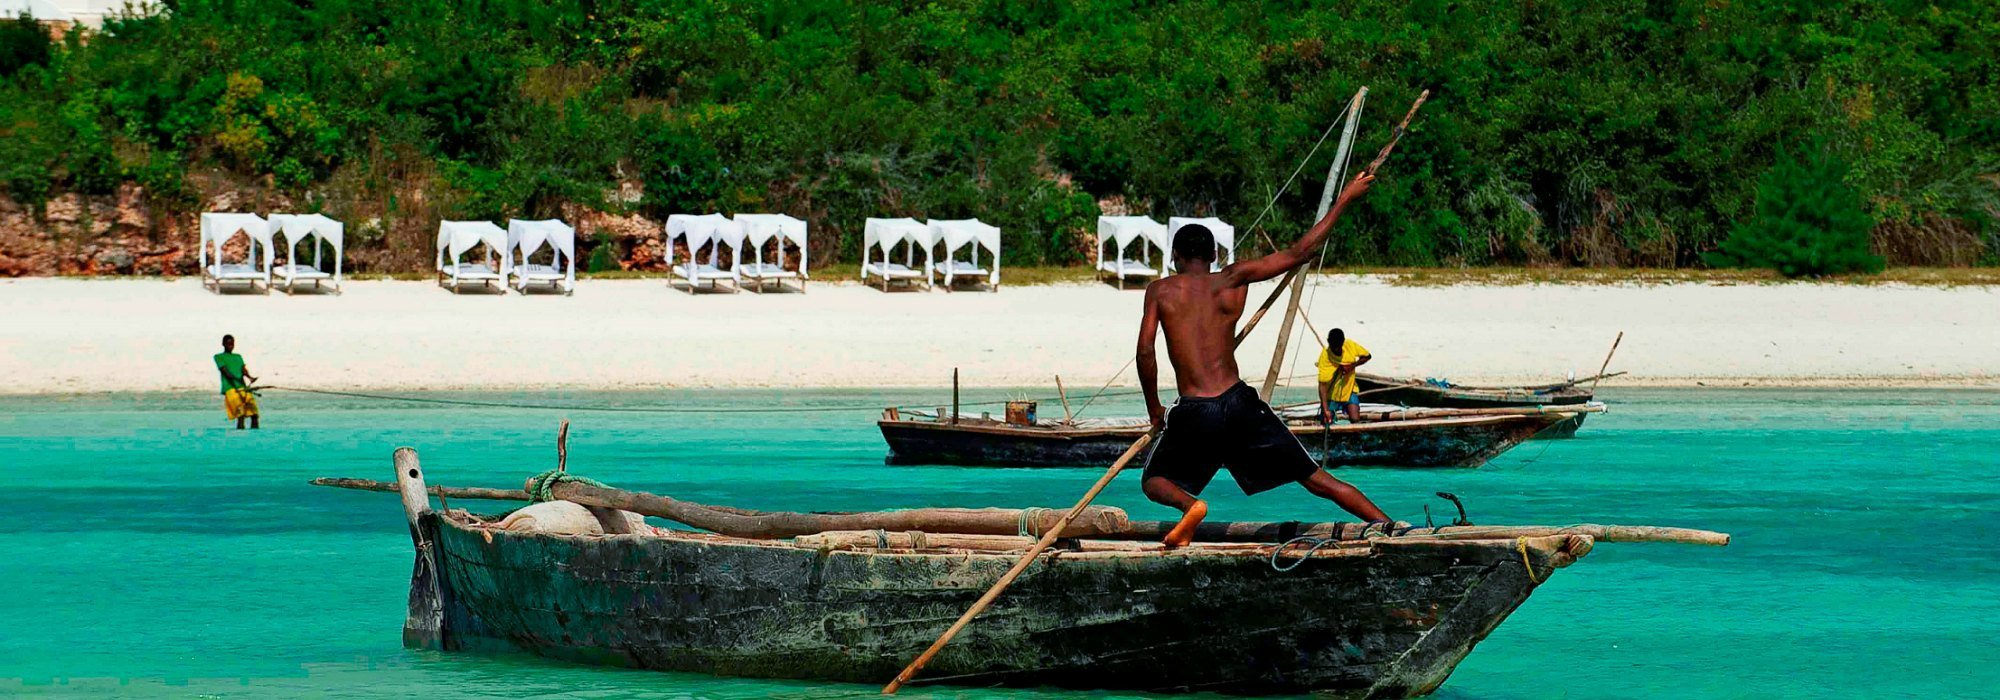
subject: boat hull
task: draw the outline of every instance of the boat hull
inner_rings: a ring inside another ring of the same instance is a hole
[[[1356,376],[1357,389],[1365,393],[1368,401],[1411,407],[1465,409],[1522,408],[1550,405],[1575,405],[1587,403],[1593,399],[1593,392],[1576,385],[1557,385],[1500,389],[1460,387],[1449,388],[1420,384],[1419,380],[1401,379],[1364,374]],[[1536,439],[1573,438],[1588,414],[1576,413],[1568,420],[1555,423],[1537,435]]]
[[[1549,414],[1385,421],[1331,426],[1292,426],[1292,432],[1312,456],[1326,466],[1449,467],[1476,467],[1572,415]],[[1029,428],[992,424],[971,425],[908,419],[887,419],[877,422],[890,449],[886,461],[891,464],[946,464],[984,466],[1045,467],[1101,466],[1114,460],[1146,430],[1142,427],[1099,429]]]
[[[1317,692],[1337,697],[1408,697],[1428,693],[1551,572],[1589,551],[1590,538],[1567,534],[1528,548],[1513,541],[1379,541],[1305,560],[1289,572],[1276,571],[1265,556],[1180,553],[1062,553],[1032,567],[927,667],[920,681],[967,685],[1047,686],[1128,691],[1201,691],[1256,694]],[[999,577],[1018,555],[998,552],[822,550],[704,535],[570,537],[477,531],[427,511],[414,532],[420,542],[404,642],[413,647],[446,650],[515,649],[580,663],[735,676],[879,684],[894,676]]]

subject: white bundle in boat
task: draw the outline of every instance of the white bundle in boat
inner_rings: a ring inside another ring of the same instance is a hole
[[[560,535],[652,534],[655,528],[645,523],[643,516],[636,513],[608,508],[590,507],[568,501],[557,500],[533,504],[515,511],[494,526],[499,529],[515,532]]]

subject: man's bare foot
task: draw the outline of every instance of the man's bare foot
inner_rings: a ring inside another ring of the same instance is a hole
[[[1186,511],[1180,521],[1164,538],[1163,543],[1168,549],[1186,545],[1192,542],[1195,536],[1197,527],[1204,519],[1208,511],[1205,501],[1196,500],[1192,506]]]

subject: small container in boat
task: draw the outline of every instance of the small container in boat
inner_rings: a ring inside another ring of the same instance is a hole
[[[1033,401],[1007,401],[1006,406],[1006,423],[1019,426],[1031,426],[1035,424],[1037,403]]]

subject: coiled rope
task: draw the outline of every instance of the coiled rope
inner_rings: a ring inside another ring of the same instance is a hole
[[[526,491],[533,502],[545,502],[555,500],[553,489],[559,483],[577,483],[600,488],[611,488],[605,483],[556,469],[552,469],[536,475],[528,480]]]

